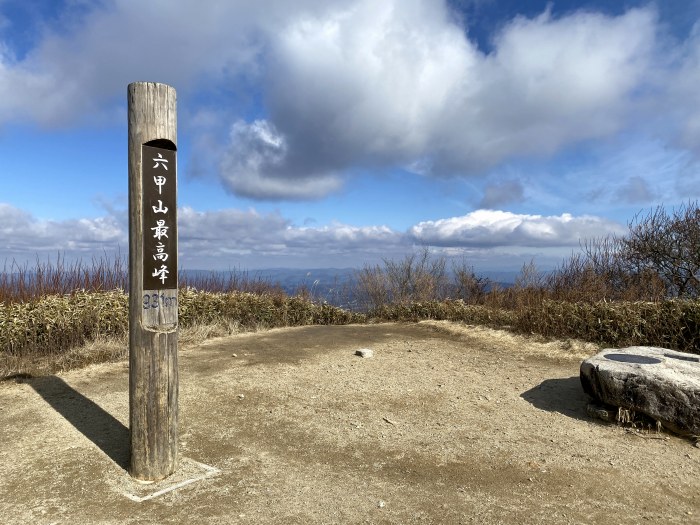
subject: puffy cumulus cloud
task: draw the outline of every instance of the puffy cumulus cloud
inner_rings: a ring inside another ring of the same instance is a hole
[[[415,0],[378,2],[360,0],[325,16],[299,18],[290,22],[273,42],[267,85],[270,118],[288,147],[283,166],[289,171],[313,173],[339,170],[355,164],[376,165],[401,164],[424,174],[448,175],[478,172],[517,155],[548,155],[573,142],[610,135],[624,126],[634,93],[646,79],[655,40],[656,21],[652,10],[638,8],[615,18],[595,13],[576,13],[556,20],[546,13],[534,19],[519,18],[504,27],[495,39],[495,52],[483,55],[455,23],[444,3]]]
[[[254,210],[244,210],[230,209],[215,211],[197,211],[189,207],[183,207],[178,209],[179,249],[185,261],[189,260],[208,261],[216,266],[222,259],[243,257],[247,258],[253,255],[260,256],[285,253],[286,247],[282,238],[283,234],[290,225],[289,221],[277,213],[263,215]],[[206,268],[206,263],[202,267]]]
[[[277,213],[261,214],[253,209],[247,210],[229,209],[214,211],[197,211],[190,207],[181,207],[178,211],[179,250],[185,259],[209,260],[217,266],[224,260],[242,256],[248,261],[267,256],[289,257],[293,261],[297,259],[313,260],[328,254],[356,255],[370,253],[382,253],[405,246],[405,236],[385,226],[358,226],[335,224],[314,228],[293,226],[290,221]],[[38,219],[25,211],[5,203],[0,203],[0,258],[22,256],[31,258],[38,254],[54,254],[60,251],[79,256],[99,255],[105,250],[111,251],[128,245],[128,233],[117,217],[111,216],[54,221]]]
[[[338,254],[363,253],[395,248],[404,242],[403,235],[385,226],[370,226],[362,227],[340,224],[334,224],[317,228],[307,227],[296,227],[277,213],[261,214],[254,210],[226,210],[199,212],[187,207],[179,209],[180,251],[199,254],[205,253],[213,257],[231,254],[248,255],[255,254],[260,256],[277,255],[312,257],[318,256],[320,252]]]
[[[356,226],[337,223],[318,227],[297,227],[278,213],[262,214],[253,209],[248,210],[228,209],[213,211],[197,211],[190,207],[181,207],[178,211],[179,252],[185,267],[220,268],[232,263],[260,266],[297,266],[302,263],[309,267],[330,262],[346,266],[361,263],[368,257],[373,258],[402,253],[408,248],[406,235],[384,226]],[[0,259],[13,257],[31,259],[37,255],[55,255],[58,251],[74,257],[100,256],[105,250],[110,252],[128,246],[128,233],[114,216],[56,221],[39,220],[23,210],[0,202]]]
[[[450,173],[490,166],[515,156],[547,155],[578,141],[604,137],[623,128],[634,106],[634,93],[644,85],[653,60],[656,26],[655,14],[649,9],[633,9],[617,17],[585,12],[554,19],[547,12],[534,19],[517,18],[495,37],[495,51],[483,59],[477,79],[465,78],[466,85],[474,85],[473,95],[462,99],[451,112],[438,133],[446,147],[443,157],[437,159],[438,168]]]
[[[93,253],[98,252],[105,246],[115,249],[121,244],[128,245],[128,236],[116,218],[109,217],[55,221],[37,219],[27,212],[5,203],[0,203],[0,243],[4,248],[5,254],[11,256],[22,254],[29,255],[40,252],[70,251],[75,252]]]
[[[176,86],[181,94],[206,88],[207,83],[219,87],[237,75],[256,77],[260,71],[260,53],[267,43],[262,33],[273,32],[290,17],[301,16],[309,9],[319,14],[335,6],[335,1],[302,0],[291,3],[266,0],[251,2],[209,1],[205,6],[193,1],[171,3],[159,1],[135,2],[129,0],[110,0],[89,5],[69,2],[62,13],[50,22],[43,22],[44,33],[36,47],[29,50],[21,60],[15,60],[9,42],[8,32],[24,30],[7,24],[0,36],[0,123],[28,118],[46,126],[62,126],[90,119],[115,117],[115,108],[122,108],[127,84],[136,80],[156,80]]]
[[[634,94],[645,84],[653,59],[657,21],[651,9],[634,9],[616,17],[592,13],[575,13],[556,20],[546,12],[535,19],[519,18],[506,25],[494,39],[494,52],[485,56],[466,36],[442,2],[359,0],[320,15],[294,18],[273,38],[265,82],[270,122],[286,150],[255,172],[244,193],[250,196],[280,198],[280,176],[294,182],[302,176],[320,181],[311,197],[336,189],[338,180],[331,175],[356,165],[373,166],[402,165],[417,173],[439,175],[470,175],[514,157],[548,155],[578,141],[605,137],[625,127],[634,105]],[[299,197],[299,190],[290,184],[290,197]],[[236,177],[223,171],[225,181]],[[504,204],[498,199],[486,205]]]
[[[289,199],[306,199],[323,196],[341,187],[341,178],[332,174],[321,176],[305,173],[293,176],[287,171],[286,160],[289,148],[286,140],[271,123],[265,120],[257,120],[249,124],[239,120],[232,126],[229,146],[221,162],[221,177],[225,186],[229,191],[243,196],[262,199],[284,198]]]
[[[172,84],[196,106],[199,93],[217,93],[217,116],[231,130],[228,140],[204,144],[218,159],[213,165],[228,191],[257,199],[316,198],[337,190],[343,184],[343,174],[356,168],[405,166],[420,173],[438,175],[470,175],[518,156],[548,155],[578,141],[605,137],[628,125],[637,96],[647,85],[657,46],[657,22],[653,9],[632,9],[617,17],[578,11],[556,19],[547,12],[535,18],[518,18],[504,25],[493,40],[493,51],[486,55],[470,40],[446,2],[430,0],[320,0],[237,2],[224,1],[171,3],[110,0],[56,19],[72,21],[45,33],[37,46],[17,61],[8,46],[0,44],[0,123],[28,118],[45,125],[61,125],[85,119],[113,118],[122,113],[125,86],[135,79],[155,79]],[[239,93],[262,102],[264,119],[239,121],[240,105],[224,93]],[[680,66],[679,89],[693,97],[697,69],[689,50]],[[692,142],[697,125],[688,119],[685,135]],[[218,131],[223,126],[220,122],[208,125]]]
[[[347,3],[332,11],[292,18],[271,36],[265,79],[265,90],[269,113],[268,121],[250,123],[250,131],[256,132],[263,127],[274,130],[276,147],[259,163],[260,155],[241,152],[240,127],[236,126],[220,173],[226,185],[237,193],[259,198],[281,198],[285,189],[289,198],[322,196],[339,188],[342,180],[337,173],[355,166],[382,166],[411,163],[428,148],[436,125],[465,69],[474,65],[476,53],[459,28],[450,22],[449,10],[441,3],[412,0],[376,2],[363,0]],[[265,140],[257,134],[253,151]],[[251,155],[255,160],[255,170],[249,169]]]
[[[405,246],[405,240],[403,234],[396,232],[386,226],[368,226],[360,227],[342,224],[332,224],[334,225],[315,228],[291,228],[287,230],[285,237],[286,243],[290,248],[314,250],[321,248],[326,252],[341,253],[349,254],[359,249],[365,252],[383,253],[387,250],[392,251],[401,246]]]
[[[403,233],[383,225],[358,226],[338,223],[316,227],[296,226],[278,213],[261,214],[255,210],[226,209],[215,211],[198,211],[187,206],[178,209],[179,256],[181,268],[218,269],[235,266],[248,268],[295,267],[359,267],[366,263],[403,257],[417,246],[431,246],[436,252],[451,257],[468,256],[470,260],[491,264],[503,264],[503,256],[522,264],[518,254],[527,253],[527,259],[539,254],[546,257],[555,252],[560,256],[567,255],[560,249],[579,245],[579,239],[624,232],[623,226],[595,217],[519,215],[503,211],[479,210],[465,216],[419,223]],[[52,255],[61,252],[73,258],[98,256],[129,245],[126,229],[112,216],[98,218],[57,221],[40,220],[21,210],[7,204],[0,204],[0,258],[32,259],[36,256]]]
[[[292,20],[274,40],[268,72],[268,97],[271,116],[282,133],[288,136],[291,148],[289,164],[296,168],[310,166],[332,168],[355,162],[409,162],[422,155],[430,144],[443,113],[449,110],[454,97],[460,94],[462,79],[478,66],[479,56],[460,28],[451,22],[449,11],[442,2],[428,2],[420,0],[374,2],[370,0],[359,0],[323,17],[306,17]]]
[[[283,267],[339,267],[360,266],[369,260],[377,260],[383,257],[401,256],[410,246],[404,233],[396,232],[385,226],[358,226],[339,224],[315,227],[297,227],[276,213],[262,215],[254,210],[225,210],[200,212],[184,207],[180,211],[180,249],[183,265],[189,268],[220,268],[233,264],[260,268]]]
[[[436,246],[455,246],[484,248],[495,247],[555,247],[578,246],[580,239],[604,236],[610,233],[621,233],[625,230],[621,225],[598,217],[588,216],[575,217],[566,213],[559,216],[526,215],[494,210],[478,210],[464,216],[438,220],[422,222],[412,227],[409,231],[410,236],[418,242]]]

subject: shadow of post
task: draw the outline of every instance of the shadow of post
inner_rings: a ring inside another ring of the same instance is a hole
[[[582,388],[579,376],[574,376],[567,378],[547,379],[540,384],[521,394],[521,398],[529,402],[534,406],[540,409],[553,412],[558,412],[562,414],[577,419],[584,420],[590,420],[586,410],[587,404],[591,401]]]
[[[130,449],[130,437],[128,428],[106,411],[56,376],[48,376],[31,379],[27,381],[40,396],[79,431],[96,445],[119,466],[125,470],[128,468]]]

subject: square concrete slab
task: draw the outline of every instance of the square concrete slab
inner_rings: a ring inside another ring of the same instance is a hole
[[[171,492],[175,491],[202,480],[218,475],[221,471],[216,468],[193,460],[188,458],[181,458],[177,471],[167,478],[157,482],[145,482],[139,481],[127,475],[123,483],[124,490],[123,494],[132,501],[139,502],[150,500]]]

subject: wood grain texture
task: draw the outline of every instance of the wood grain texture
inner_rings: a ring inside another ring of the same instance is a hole
[[[129,471],[133,477],[143,480],[160,480],[173,473],[177,469],[178,383],[177,351],[178,339],[176,308],[174,317],[170,314],[167,319],[145,317],[143,304],[143,193],[141,173],[142,165],[142,145],[153,140],[167,140],[177,145],[176,108],[176,93],[173,87],[162,84],[136,81],[128,86],[128,140],[129,200],[129,303],[130,307],[129,330],[130,370],[129,380],[130,398],[130,425],[131,455]],[[149,289],[149,293],[161,293]]]

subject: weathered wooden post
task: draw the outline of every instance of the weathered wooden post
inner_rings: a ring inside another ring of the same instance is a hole
[[[136,81],[128,86],[128,138],[129,200],[129,278],[130,430],[131,444],[130,475],[141,480],[160,480],[172,474],[177,468],[178,375],[177,359],[178,327],[177,305],[178,297],[177,237],[176,93],[173,87],[162,84]]]

